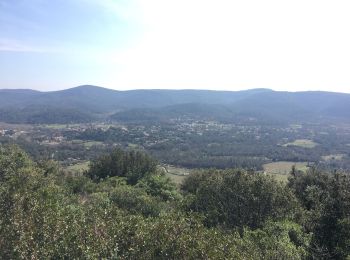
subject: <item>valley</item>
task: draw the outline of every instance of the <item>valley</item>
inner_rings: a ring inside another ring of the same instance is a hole
[[[79,0],[44,1],[40,0],[0,0],[0,259],[154,260],[350,260],[350,38],[347,33],[350,22],[350,1],[199,1]]]
[[[342,124],[337,125],[317,124],[283,125],[233,124],[215,121],[177,119],[169,123],[124,123],[101,122],[73,124],[0,124],[0,140],[2,144],[11,143],[17,144],[25,150],[36,160],[54,159],[69,170],[82,171],[88,166],[88,161],[97,157],[106,152],[118,147],[125,149],[145,151],[159,161],[160,165],[169,165],[186,169],[207,168],[215,167],[220,169],[237,168],[266,172],[270,174],[287,176],[293,165],[297,165],[297,169],[305,169],[306,165],[316,166],[321,169],[329,170],[336,169],[341,171],[350,169],[350,147],[346,144],[350,143],[350,125]],[[184,177],[174,176],[176,180]]]
[[[78,259],[173,259],[345,259],[350,255],[349,246],[350,128],[350,99],[348,94],[321,92],[279,92],[266,89],[233,92],[181,90],[177,91],[159,90],[115,91],[91,86],[83,86],[62,91],[42,92],[23,90],[0,90],[0,144],[0,249],[0,258],[9,259],[73,258]]]

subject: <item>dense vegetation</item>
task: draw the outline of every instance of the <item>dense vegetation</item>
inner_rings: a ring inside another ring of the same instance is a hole
[[[148,176],[153,174],[156,170],[156,162],[151,158],[145,154],[140,152],[136,151],[125,152],[120,149],[117,149],[110,153],[111,154],[104,155],[93,161],[92,161],[88,175],[91,179],[95,180],[99,180],[114,176],[125,177],[129,184],[136,184],[140,180]]]
[[[98,141],[108,144],[118,143],[123,146],[127,146],[131,143],[143,148],[163,163],[178,165],[189,168],[240,168],[262,170],[262,165],[267,162],[274,161],[313,162],[331,168],[338,168],[350,169],[350,159],[349,155],[350,147],[350,128],[333,127],[326,125],[314,124],[306,124],[295,127],[276,125],[270,126],[222,124],[210,122],[191,121],[186,123],[160,124],[148,125],[140,124],[128,125],[123,128],[111,126],[107,129],[95,128],[88,128],[77,133],[68,132],[62,134],[73,140]],[[291,145],[285,145],[299,139],[315,140],[315,148]],[[330,154],[342,154],[342,160],[322,160],[322,156]]]
[[[117,150],[91,162],[90,170],[82,175],[73,175],[63,171],[52,161],[33,162],[26,153],[15,146],[0,146],[0,259],[83,258],[89,259],[104,258],[129,259],[313,259],[344,259],[350,256],[350,176],[342,173],[324,173],[314,169],[304,174],[294,170],[286,186],[269,177],[252,171],[234,170],[211,170],[199,171],[190,175],[179,190],[155,165],[155,161],[148,156],[138,152]]]
[[[0,120],[3,122],[13,123],[34,124],[40,124],[47,123],[45,124],[60,123],[81,123],[90,122],[97,119],[94,117],[78,109],[57,107],[49,106],[29,106],[21,109],[17,108],[8,108],[0,109]]]

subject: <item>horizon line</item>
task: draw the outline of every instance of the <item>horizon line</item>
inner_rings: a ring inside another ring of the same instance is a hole
[[[64,91],[78,88],[87,87],[91,87],[109,90],[122,92],[133,91],[153,91],[157,90],[157,91],[161,90],[168,91],[204,91],[227,92],[238,92],[242,91],[261,90],[276,92],[298,93],[305,92],[320,92],[331,93],[350,94],[350,92],[342,92],[326,90],[299,90],[295,91],[287,90],[278,90],[270,88],[264,87],[251,88],[235,90],[220,89],[200,88],[142,88],[120,89],[116,89],[102,86],[87,84],[84,84],[72,87],[51,90],[41,90],[33,88],[0,88],[0,91],[15,91],[22,90],[34,91],[44,93]]]

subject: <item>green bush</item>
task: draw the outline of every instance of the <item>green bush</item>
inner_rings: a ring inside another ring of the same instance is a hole
[[[298,203],[296,198],[289,188],[278,182],[271,177],[261,174],[248,172],[239,170],[226,170],[222,171],[216,170],[209,170],[204,172],[195,174],[187,179],[182,188],[193,194],[191,202],[188,207],[189,210],[203,213],[205,217],[205,223],[209,226],[215,226],[220,225],[231,228],[235,227],[240,228],[247,226],[253,229],[262,227],[267,220],[272,220],[277,221],[287,219],[293,219],[298,212]],[[197,187],[188,183],[195,183],[194,179],[199,179]]]
[[[115,177],[113,176],[125,177],[128,183],[134,185],[141,179],[156,172],[156,167],[157,163],[150,157],[146,154],[138,151],[124,151],[120,149],[117,149],[109,154],[104,155],[96,159],[91,162],[89,170],[87,172],[87,176],[96,181],[99,181],[108,177]]]

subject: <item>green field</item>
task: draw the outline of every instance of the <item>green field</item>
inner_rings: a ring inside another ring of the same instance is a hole
[[[305,139],[298,139],[293,142],[288,143],[283,145],[284,146],[296,146],[306,148],[313,148],[318,145],[317,143],[312,141],[313,140]]]

